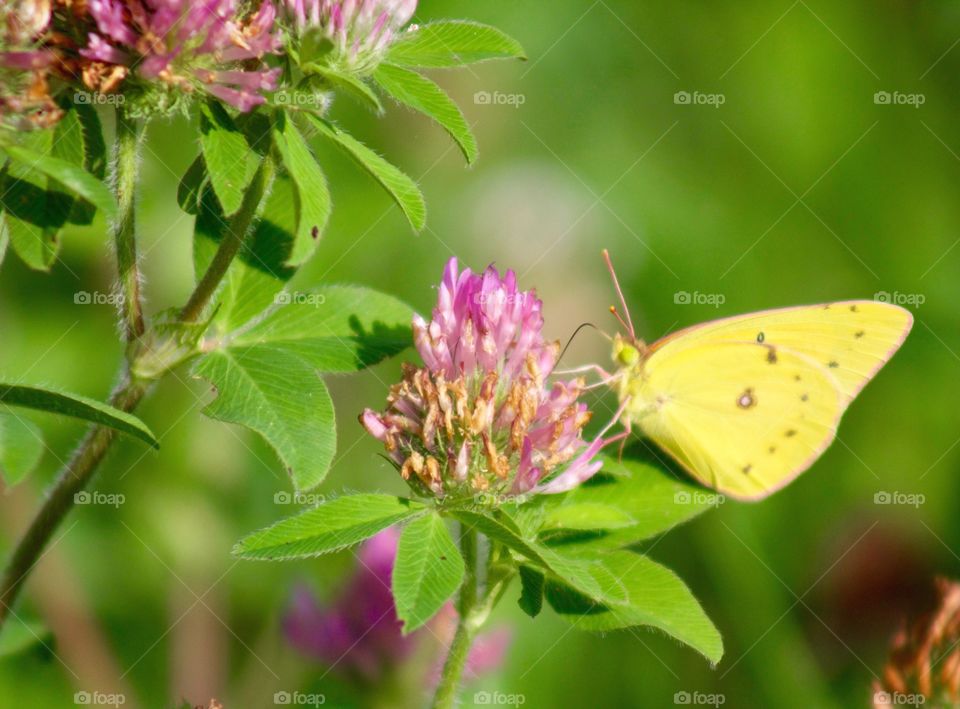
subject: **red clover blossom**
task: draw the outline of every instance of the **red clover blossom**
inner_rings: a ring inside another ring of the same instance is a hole
[[[571,489],[598,472],[602,463],[594,458],[606,442],[601,435],[588,445],[581,434],[591,415],[585,403],[578,401],[585,384],[581,378],[547,383],[559,355],[559,343],[544,340],[542,306],[534,291],[520,291],[513,271],[501,276],[492,265],[482,274],[459,270],[455,257],[447,263],[431,322],[416,315],[413,322],[415,344],[425,366],[404,365],[402,381],[391,388],[384,414],[366,409],[359,419],[366,430],[382,442],[404,479],[420,494],[439,496],[446,495],[556,493]]]

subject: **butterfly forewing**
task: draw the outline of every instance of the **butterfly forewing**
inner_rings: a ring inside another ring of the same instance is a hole
[[[779,348],[786,348],[805,354],[831,370],[847,402],[851,401],[901,345],[912,325],[913,319],[909,311],[888,303],[861,300],[785,308],[731,317],[691,327],[673,334],[654,344],[650,351],[656,355],[671,356],[671,352],[714,342],[759,342]]]
[[[706,485],[737,498],[756,499],[771,493],[805,470],[832,440],[843,408],[839,387],[830,372],[809,357],[790,351],[776,352],[769,347],[758,343],[715,342],[674,352],[668,357],[652,356],[645,368],[642,386],[637,387],[628,410],[641,430]]]
[[[765,311],[718,320],[679,331],[651,345],[641,363],[624,372],[619,395],[630,398],[625,413],[625,424],[636,424],[704,484],[736,497],[755,500],[771,494],[808,468],[833,439],[839,419],[850,402],[902,344],[913,323],[911,313],[895,305],[871,301],[850,301]]]

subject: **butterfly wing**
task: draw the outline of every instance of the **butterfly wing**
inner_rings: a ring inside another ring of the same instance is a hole
[[[759,342],[805,354],[831,369],[848,404],[900,347],[912,327],[913,318],[910,312],[898,306],[883,302],[856,300],[817,305],[793,307],[764,311],[717,320],[678,331],[653,344],[650,350],[651,355],[670,356],[672,352],[709,341]]]
[[[758,343],[713,342],[685,349],[668,358],[652,358],[628,408],[642,431],[705,485],[739,499],[760,499],[779,489],[810,466],[833,439],[843,406],[838,385],[827,369],[802,354],[786,351],[778,353],[775,363],[770,360],[770,349]]]
[[[631,397],[625,416],[703,483],[739,499],[760,499],[779,489],[809,467],[833,440],[839,420],[849,403],[902,343],[913,321],[910,313],[896,306],[868,301],[848,302],[774,310],[724,319],[680,331],[654,344],[636,373],[627,378],[620,395]]]

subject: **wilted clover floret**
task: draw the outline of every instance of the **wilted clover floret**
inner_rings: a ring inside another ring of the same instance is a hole
[[[559,342],[547,342],[542,335],[542,304],[533,291],[519,291],[512,270],[502,277],[492,265],[482,274],[458,270],[456,259],[451,259],[446,268],[430,323],[416,315],[413,322],[416,346],[426,366],[404,365],[402,381],[391,387],[387,410],[382,414],[366,409],[360,423],[382,442],[403,476],[419,493],[438,496],[465,495],[487,491],[504,494],[566,491],[593,475],[602,465],[593,459],[604,443],[601,435],[588,445],[582,438],[582,430],[591,417],[586,405],[578,400],[585,386],[582,379],[546,383],[559,355]]]

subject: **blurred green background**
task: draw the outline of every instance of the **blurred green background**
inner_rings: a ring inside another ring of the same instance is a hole
[[[423,0],[417,18],[468,17],[501,26],[525,44],[529,62],[488,64],[436,78],[460,101],[481,142],[481,161],[469,170],[439,128],[396,108],[381,120],[343,101],[333,115],[421,182],[430,208],[429,229],[416,237],[382,192],[338,153],[322,152],[336,205],[329,231],[294,286],[354,281],[395,294],[426,313],[445,260],[454,253],[467,265],[510,267],[544,299],[548,335],[563,340],[584,320],[614,329],[606,309],[614,296],[598,252],[611,249],[640,333],[648,339],[706,319],[771,307],[888,293],[913,309],[918,322],[902,350],[849,410],[836,443],[808,473],[761,505],[728,503],[646,546],[685,579],[723,634],[727,654],[716,668],[670,639],[641,630],[599,637],[581,634],[547,612],[534,623],[517,611],[511,590],[494,622],[515,625],[515,640],[504,669],[464,692],[466,707],[479,689],[524,695],[527,706],[670,706],[677,692],[721,693],[728,707],[866,707],[891,635],[906,612],[925,602],[934,573],[960,577],[958,402],[960,263],[960,78],[960,6],[953,2],[743,2],[737,3],[573,1],[534,3]],[[353,557],[282,565],[239,563],[228,554],[236,538],[295,510],[273,500],[290,486],[272,453],[250,434],[200,417],[207,389],[182,371],[164,381],[140,412],[163,442],[159,455],[122,441],[93,487],[127,497],[121,508],[79,507],[67,521],[28,586],[23,612],[42,617],[57,633],[56,658],[42,650],[0,663],[0,696],[6,706],[69,706],[75,690],[118,681],[133,701],[149,708],[219,697],[230,707],[270,707],[274,690],[328,685],[332,679],[284,645],[278,622],[294,581],[305,580],[323,595],[333,593]],[[63,259],[48,276],[29,272],[10,255],[0,278],[0,374],[104,398],[122,351],[110,305],[74,305],[75,292],[111,292],[112,262],[102,224],[66,235]],[[141,209],[149,305],[157,310],[182,302],[191,288],[191,219],[175,206],[176,182],[199,150],[179,122],[153,124],[145,160]],[[399,371],[399,358],[364,374],[330,381],[339,416],[339,458],[322,491],[403,488],[355,420],[362,406],[379,406]],[[59,462],[48,452],[40,473],[0,498],[0,539],[6,552]],[[64,458],[82,426],[37,415],[53,451]],[[606,342],[587,330],[566,355],[570,365],[609,359]],[[877,505],[873,496],[882,491],[923,494],[922,506]],[[895,103],[901,95],[922,95],[922,106]],[[476,92],[515,98],[476,103]],[[688,104],[674,102],[677,91],[694,97]],[[719,93],[723,105],[696,102]]]

